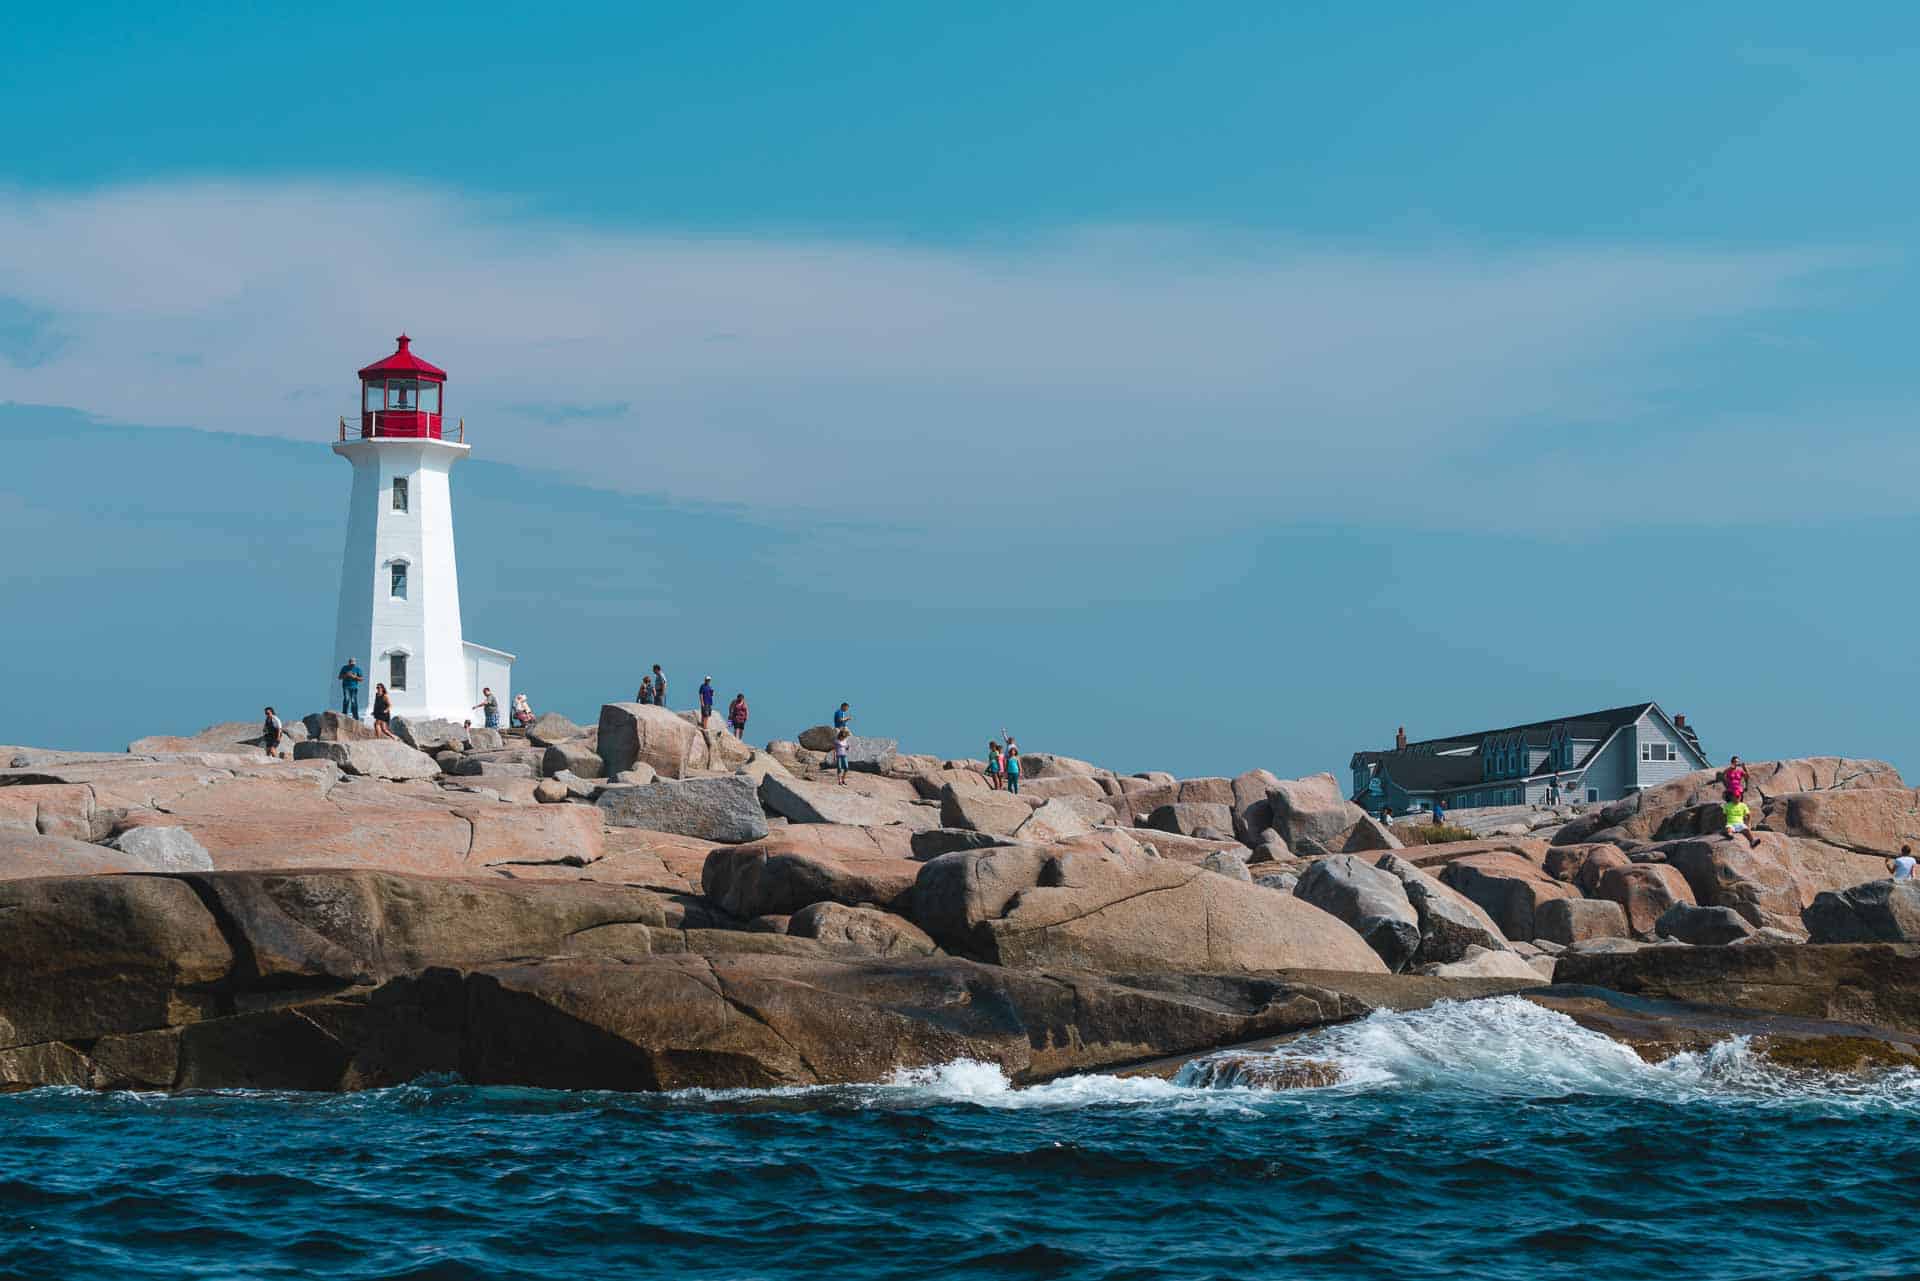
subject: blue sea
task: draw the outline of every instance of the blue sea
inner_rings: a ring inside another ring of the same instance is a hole
[[[0,1278],[375,1279],[1074,1277],[1129,1281],[1169,1278],[1864,1278],[1920,1275],[1920,1077],[1815,1082],[1791,1079],[1755,1061],[1738,1040],[1656,1065],[1546,1009],[1504,998],[1387,1015],[1317,1032],[1276,1053],[1337,1065],[1340,1083],[1306,1091],[1195,1084],[1222,1074],[1193,1070],[1177,1081],[1088,1076],[1014,1090],[993,1067],[962,1062],[865,1087],[655,1096],[478,1088],[443,1080],[354,1095],[223,1093],[171,1096],[44,1090],[0,1097]]]

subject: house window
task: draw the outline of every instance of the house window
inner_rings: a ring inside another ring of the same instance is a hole
[[[407,655],[398,653],[389,655],[389,691],[404,691],[407,687]]]
[[[391,567],[391,586],[390,593],[393,598],[406,600],[408,584],[407,580],[408,572],[408,565],[403,561],[394,563]]]
[[[1590,803],[1597,803],[1599,799],[1598,790],[1594,788],[1588,788],[1586,791],[1586,800]]]
[[[404,478],[395,478],[392,482],[392,510],[403,513],[409,511],[408,481]]]
[[[1649,762],[1665,762],[1675,759],[1675,752],[1671,745],[1665,742],[1656,742],[1642,744],[1642,760]]]

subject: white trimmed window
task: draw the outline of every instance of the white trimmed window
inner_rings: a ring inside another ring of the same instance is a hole
[[[1670,743],[1663,742],[1642,743],[1642,761],[1647,762],[1667,762],[1677,759],[1677,753]]]
[[[407,654],[396,652],[389,655],[389,679],[387,683],[390,692],[407,690]]]
[[[396,512],[405,513],[409,510],[409,486],[406,478],[395,478],[392,482],[392,510]]]
[[[408,580],[409,566],[405,560],[397,560],[391,563],[390,596],[396,599],[406,599],[408,595]]]

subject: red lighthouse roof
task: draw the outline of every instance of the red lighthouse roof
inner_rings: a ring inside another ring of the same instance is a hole
[[[361,369],[358,376],[362,379],[377,378],[391,375],[408,376],[429,380],[445,382],[447,376],[445,371],[419,358],[410,351],[410,338],[404,333],[396,339],[397,345],[396,351],[382,360]]]

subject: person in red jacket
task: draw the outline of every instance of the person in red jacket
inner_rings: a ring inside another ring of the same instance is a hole
[[[737,738],[743,740],[748,718],[748,704],[743,693],[737,693],[729,707],[727,719]]]

